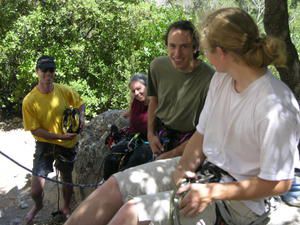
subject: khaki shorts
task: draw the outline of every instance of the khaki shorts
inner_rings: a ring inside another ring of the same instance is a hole
[[[124,202],[132,199],[137,205],[139,221],[152,221],[152,224],[163,225],[172,225],[170,212],[171,206],[171,198],[173,191],[172,174],[180,158],[180,157],[171,159],[161,160],[148,163],[114,174],[119,186]],[[258,216],[255,214],[241,202],[237,201],[225,201],[226,206],[230,212],[231,215],[236,224],[247,224],[257,219]],[[216,208],[215,210],[216,203],[212,203],[201,213],[194,217],[187,217],[179,216],[181,225],[214,225],[216,220]],[[175,219],[174,224],[179,224]]]

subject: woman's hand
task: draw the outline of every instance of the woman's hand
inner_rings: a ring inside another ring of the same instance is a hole
[[[177,166],[177,167],[173,173],[172,172],[173,184],[175,185],[176,189],[180,187],[183,181],[188,178],[189,179],[193,178],[197,175],[194,172],[188,171],[183,170],[181,166]]]
[[[192,183],[184,185],[178,189],[177,194],[180,195],[184,195],[179,204],[180,213],[185,216],[191,216],[191,217],[195,216],[199,213],[203,212],[208,205],[213,202],[212,193],[212,183],[203,184],[197,183]]]

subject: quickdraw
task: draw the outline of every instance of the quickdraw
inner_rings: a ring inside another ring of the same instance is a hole
[[[80,117],[80,113],[78,109],[70,107],[64,110],[62,121],[62,129],[64,133],[79,133],[80,131],[80,123],[81,125]]]
[[[171,224],[174,225],[181,225],[180,218],[179,205],[182,198],[183,198],[186,193],[180,194],[181,195],[176,194],[178,188],[182,186],[186,185],[190,183],[200,183],[219,182],[221,179],[222,175],[230,176],[227,172],[223,170],[211,163],[207,161],[205,161],[201,166],[199,170],[196,172],[196,176],[192,178],[187,178],[183,179],[179,185],[174,191],[171,198],[170,207],[170,214]],[[219,217],[218,222],[216,225],[226,225],[222,219],[221,221]]]
[[[225,171],[213,164],[207,161],[206,160],[197,172],[195,178],[187,178],[183,179],[179,186],[186,185],[190,183],[201,183],[220,182],[222,176],[232,176]],[[179,207],[180,201],[186,193],[180,195],[176,194],[178,187],[174,191],[171,198],[170,205],[170,213],[171,225],[181,225],[180,218]],[[216,202],[216,211],[217,219],[215,225],[237,225],[232,220],[230,214],[227,210],[223,202],[219,201],[221,202]],[[256,219],[256,220],[246,225],[256,225],[265,224],[269,220],[269,216],[271,209],[271,205],[269,200],[266,200],[267,211]],[[233,181],[235,179],[232,177]]]

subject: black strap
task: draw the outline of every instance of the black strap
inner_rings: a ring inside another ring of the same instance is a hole
[[[160,119],[156,117],[156,132],[158,137],[164,148],[164,151],[168,151],[173,149],[175,148],[190,138],[194,132],[194,130],[192,131],[186,132],[182,132],[171,128],[164,124]]]

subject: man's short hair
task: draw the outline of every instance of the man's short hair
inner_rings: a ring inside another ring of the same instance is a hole
[[[179,20],[181,21],[177,21],[171,24],[168,28],[164,38],[165,40],[165,44],[168,45],[168,36],[171,30],[173,29],[177,29],[187,31],[189,31],[192,37],[193,47],[196,51],[194,54],[194,58],[196,59],[199,55],[199,35],[195,27],[192,23],[192,22],[185,20]]]
[[[40,57],[39,57],[36,64],[36,69],[55,69],[56,67],[55,62],[53,57],[44,55]]]

